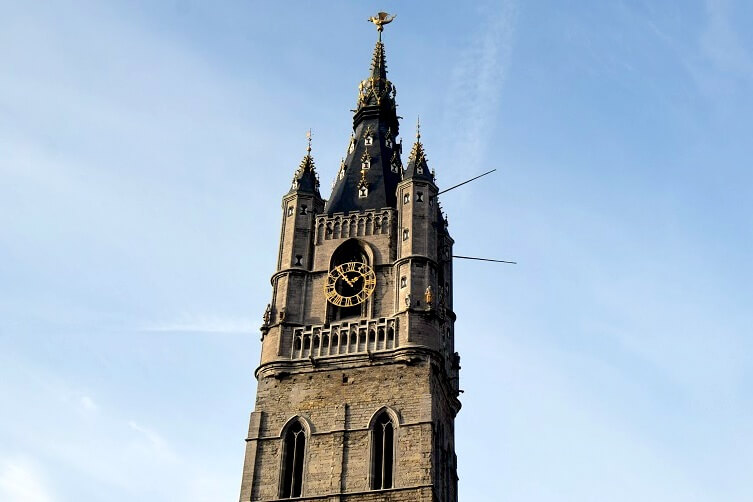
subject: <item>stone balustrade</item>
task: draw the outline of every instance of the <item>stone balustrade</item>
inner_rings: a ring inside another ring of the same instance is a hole
[[[291,355],[291,359],[302,359],[310,357],[319,357],[380,351],[392,349],[398,347],[396,320],[389,317],[369,320],[340,321],[326,325],[310,325],[294,329]]]

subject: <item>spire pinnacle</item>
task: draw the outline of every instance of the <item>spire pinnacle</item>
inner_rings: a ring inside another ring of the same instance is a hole
[[[291,192],[298,191],[305,191],[319,194],[319,182],[315,167],[314,160],[311,154],[311,143],[312,133],[310,128],[306,133],[307,143],[306,153],[293,177]]]
[[[376,25],[379,33],[379,38],[375,45],[372,58],[369,77],[360,82],[358,87],[359,93],[357,105],[359,110],[365,107],[383,107],[389,110],[394,108],[394,103],[396,92],[395,88],[387,78],[387,69],[384,45],[381,40],[381,33],[384,24],[391,22],[395,17],[383,12],[369,19]]]
[[[420,122],[420,118],[418,118],[416,126],[416,140],[412,147],[409,157],[408,164],[405,173],[405,178],[421,178],[433,181],[434,179],[433,173],[429,170],[426,156],[423,144],[421,143]]]

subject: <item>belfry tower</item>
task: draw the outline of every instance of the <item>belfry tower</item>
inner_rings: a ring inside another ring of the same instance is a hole
[[[292,188],[282,197],[282,223],[277,268],[272,277],[272,298],[263,318],[261,362],[255,373],[258,383],[256,401],[250,419],[240,497],[240,501],[269,501],[293,498],[309,501],[457,501],[456,456],[454,450],[454,419],[460,408],[458,384],[459,357],[454,350],[454,314],[452,304],[452,240],[438,202],[438,190],[418,133],[403,166],[394,86],[388,79],[381,30],[392,18],[382,13],[372,19],[379,31],[369,76],[359,84],[352,132],[328,201],[322,199],[310,145],[293,178]]]

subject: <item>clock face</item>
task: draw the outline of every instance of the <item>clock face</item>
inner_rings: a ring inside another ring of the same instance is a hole
[[[363,302],[373,293],[376,283],[376,279],[375,274],[372,268],[365,264],[360,262],[347,262],[336,267],[330,271],[325,284],[325,294],[328,301],[333,304],[340,307],[348,307],[357,305]]]

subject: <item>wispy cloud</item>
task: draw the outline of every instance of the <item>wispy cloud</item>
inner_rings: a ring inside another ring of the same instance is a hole
[[[515,1],[503,0],[493,7],[494,11],[489,17],[486,25],[482,26],[457,59],[457,65],[452,69],[451,82],[447,98],[448,121],[458,133],[455,150],[452,154],[455,165],[466,165],[471,172],[478,166],[488,143],[489,130],[497,114],[501,89],[506,79],[512,58],[514,31],[517,14],[517,7]]]
[[[129,421],[128,424],[131,429],[141,434],[156,451],[164,452],[168,450],[168,446],[166,440],[161,435],[154,431],[138,424],[134,421]]]
[[[255,331],[260,323],[254,323],[250,318],[227,318],[212,316],[183,316],[182,318],[172,321],[148,323],[142,329],[142,331],[152,332],[175,333],[197,333],[236,334],[238,333],[247,334]]]
[[[41,475],[37,470],[30,462],[16,459],[12,460],[8,460],[0,461],[0,499],[6,502],[51,502],[55,500],[49,491]]]

